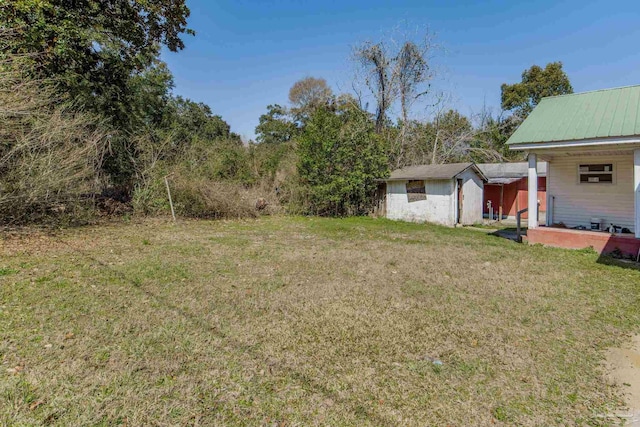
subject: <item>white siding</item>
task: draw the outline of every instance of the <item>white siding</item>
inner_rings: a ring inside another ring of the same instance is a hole
[[[635,194],[635,236],[640,239],[640,148],[635,150],[634,151],[634,178],[633,182]]]
[[[455,225],[454,180],[428,180],[425,187],[426,199],[409,203],[406,191],[406,181],[393,181],[387,182],[387,218],[391,219],[418,222],[431,222],[451,226]]]
[[[463,179],[463,206],[461,222],[464,225],[472,225],[478,223],[482,223],[483,219],[483,199],[484,183],[473,170],[467,170],[458,176],[458,178]]]
[[[601,218],[607,227],[611,223],[634,230],[634,218],[633,155],[622,155],[620,156],[594,156],[554,157],[549,164],[549,172],[547,187],[549,199],[553,198],[553,223],[562,223],[570,227],[581,225],[589,227],[591,218]],[[596,164],[599,163],[614,163],[614,184],[579,184],[578,179],[578,168],[580,164]]]

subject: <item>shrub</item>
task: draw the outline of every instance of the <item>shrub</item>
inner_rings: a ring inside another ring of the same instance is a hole
[[[255,192],[245,188],[238,184],[224,181],[215,181],[202,178],[196,179],[180,177],[174,177],[172,192],[176,213],[182,216],[194,218],[244,218],[257,216],[256,202],[260,198]]]
[[[374,131],[374,125],[365,112],[356,107],[347,106],[344,110],[333,111],[326,108],[320,108],[312,115],[300,138],[299,149],[299,164],[298,169],[302,186],[301,200],[306,204],[310,214],[335,216],[360,215],[370,212],[373,206],[374,195],[377,188],[376,179],[385,177],[388,172],[385,144]]]
[[[254,217],[261,213],[271,213],[277,210],[278,204],[276,194],[272,186],[259,179],[259,175],[252,173],[249,150],[235,141],[220,140],[211,142],[195,141],[179,155],[168,158],[157,152],[157,144],[139,144],[142,148],[140,158],[138,184],[134,191],[132,201],[135,213],[149,215],[165,214],[170,212],[164,177],[168,177],[176,214],[183,217],[196,218],[241,218]]]
[[[105,138],[94,117],[75,111],[61,101],[55,94],[53,81],[39,81],[29,77],[22,71],[20,57],[11,57],[0,62],[0,222],[7,224],[21,224],[35,222],[83,222],[92,218],[94,209],[93,195],[98,187],[100,163],[105,149]]]

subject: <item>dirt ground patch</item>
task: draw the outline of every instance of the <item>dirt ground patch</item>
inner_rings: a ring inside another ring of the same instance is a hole
[[[620,347],[607,350],[605,366],[609,380],[623,391],[626,406],[625,410],[616,412],[616,415],[629,426],[640,426],[640,335],[636,335],[625,345]]]
[[[0,425],[32,426],[37,425],[288,425],[445,425],[456,426],[479,425],[612,425],[606,416],[623,406],[624,387],[613,386],[601,374],[607,348],[620,347],[640,326],[640,270],[600,261],[595,253],[526,246],[474,231],[363,218],[337,219],[273,217],[242,221],[130,222],[3,239],[0,251]]]

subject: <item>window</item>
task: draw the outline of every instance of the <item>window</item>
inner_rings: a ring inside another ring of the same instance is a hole
[[[579,183],[583,184],[612,183],[614,182],[613,168],[613,164],[609,163],[607,164],[583,164],[579,165]]]
[[[406,187],[407,196],[408,198],[408,202],[414,202],[422,200],[426,200],[425,181],[421,180],[412,180],[407,182]]]

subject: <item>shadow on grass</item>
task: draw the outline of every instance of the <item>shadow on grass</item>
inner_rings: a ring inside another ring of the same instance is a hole
[[[598,264],[617,266],[618,267],[636,270],[640,270],[640,240],[633,235],[625,234],[612,234],[608,237],[604,246],[601,251],[602,253],[598,258]]]
[[[634,260],[630,259],[625,259],[617,258],[613,256],[609,255],[600,255],[598,258],[597,263],[603,265],[612,266],[639,271],[640,271],[640,263]]]
[[[500,229],[488,234],[492,236],[510,240],[515,241],[519,241],[517,231],[518,230],[515,227],[511,228],[504,228]],[[521,235],[526,236],[526,229],[521,229]]]

